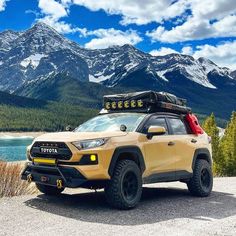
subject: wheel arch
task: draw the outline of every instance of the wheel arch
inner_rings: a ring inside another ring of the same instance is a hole
[[[195,150],[192,164],[192,168],[194,171],[195,164],[197,159],[201,159],[206,160],[211,166],[212,164],[212,158],[210,153],[208,149],[206,148],[199,148],[201,149],[197,149]]]
[[[114,152],[112,157],[108,171],[109,175],[112,176],[116,165],[119,160],[131,160],[135,162],[139,167],[142,173],[146,170],[144,169],[146,169],[144,160],[143,155],[139,147],[135,146],[124,146],[120,147],[117,147]]]

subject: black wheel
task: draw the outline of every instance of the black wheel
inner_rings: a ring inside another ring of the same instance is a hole
[[[133,208],[137,205],[140,200],[142,192],[142,179],[141,172],[139,168],[135,162],[130,160],[123,160],[119,161],[115,168],[114,173],[109,183],[105,188],[105,193],[107,201],[111,206],[120,209],[129,209]]]
[[[211,193],[213,185],[213,176],[211,166],[206,160],[198,159],[197,161],[196,159],[195,167],[193,171],[193,176],[187,184],[189,190],[192,195],[202,197],[207,197]]]
[[[36,186],[38,190],[42,193],[46,194],[47,195],[58,195],[64,191],[64,188],[58,189],[57,187],[49,186],[37,183],[36,182]]]

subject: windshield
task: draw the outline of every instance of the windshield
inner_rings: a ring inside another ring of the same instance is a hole
[[[141,113],[112,113],[114,114],[110,114],[100,115],[89,120],[81,125],[77,128],[76,127],[75,132],[92,132],[113,131],[120,131],[120,126],[124,124],[127,128],[127,132],[135,131],[135,130],[140,123],[146,115]]]

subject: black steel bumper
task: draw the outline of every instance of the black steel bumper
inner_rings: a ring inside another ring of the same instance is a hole
[[[21,178],[21,179],[26,180],[29,182],[34,182],[46,185],[54,186],[60,188],[68,187],[70,188],[74,188],[79,187],[86,183],[87,179],[76,169],[72,167],[67,167],[39,165],[29,163],[22,173]]]

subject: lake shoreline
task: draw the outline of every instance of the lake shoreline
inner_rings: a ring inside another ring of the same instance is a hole
[[[4,161],[9,162],[23,161],[26,160],[26,150],[29,145],[31,145],[33,140],[37,137],[43,134],[45,132],[0,132],[0,160]]]

